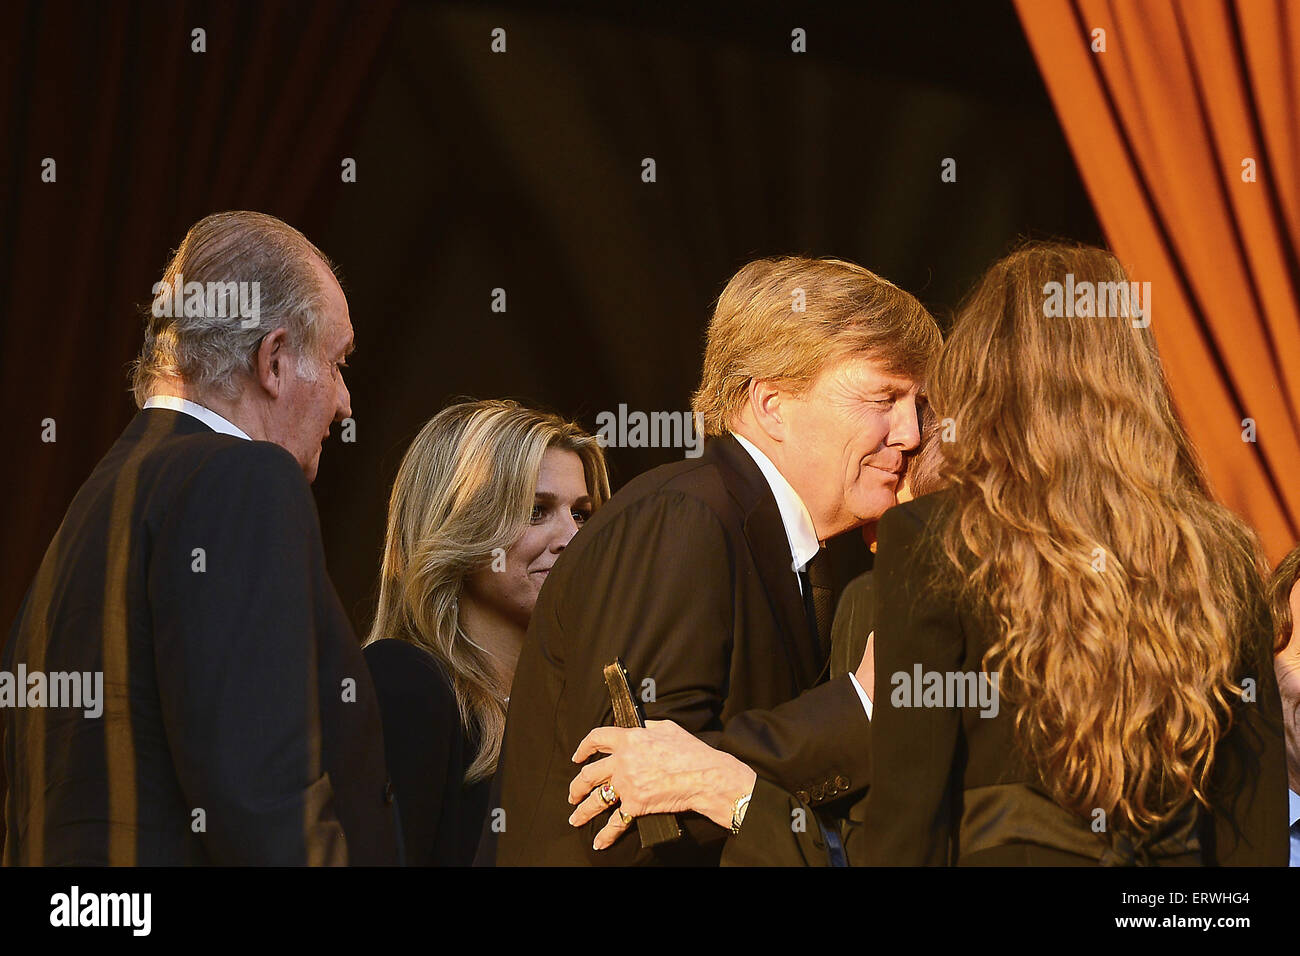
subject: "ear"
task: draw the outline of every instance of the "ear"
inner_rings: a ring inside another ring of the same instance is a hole
[[[285,364],[289,357],[289,351],[287,347],[287,328],[281,327],[268,334],[261,340],[255,358],[254,375],[257,382],[270,398],[277,398],[284,383]]]
[[[752,380],[749,387],[749,406],[756,423],[773,441],[784,441],[787,435],[788,423],[785,418],[785,401],[790,396],[772,380]]]

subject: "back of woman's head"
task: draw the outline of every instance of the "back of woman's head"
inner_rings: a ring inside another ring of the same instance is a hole
[[[1262,593],[1261,559],[1255,537],[1237,517],[1210,499],[1202,470],[1175,414],[1148,324],[1149,295],[1139,316],[1136,290],[1115,258],[1103,249],[1054,243],[1029,243],[991,267],[962,306],[930,379],[929,398],[950,439],[942,444],[942,480],[951,490],[954,513],[942,532],[945,551],[966,584],[966,595],[990,612],[996,635],[984,665],[1000,672],[1003,695],[1015,706],[1018,740],[1054,799],[1084,816],[1104,809],[1111,828],[1136,834],[1152,831],[1192,798],[1205,803],[1215,745],[1225,732]]]

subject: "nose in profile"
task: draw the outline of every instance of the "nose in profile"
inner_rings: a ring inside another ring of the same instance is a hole
[[[580,528],[570,511],[566,511],[557,526],[557,531],[550,544],[550,550],[557,554],[565,549],[565,548]]]
[[[334,421],[339,422],[352,417],[350,402],[350,394],[346,384],[340,383],[339,388],[338,403]]]
[[[915,451],[919,447],[922,428],[920,407],[913,397],[896,402],[894,406],[888,444],[908,452]]]

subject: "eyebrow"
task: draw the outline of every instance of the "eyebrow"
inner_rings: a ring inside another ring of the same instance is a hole
[[[913,382],[904,383],[898,380],[888,380],[867,391],[873,393],[883,392],[895,396],[906,394],[915,386],[919,395],[925,394],[925,383]]]
[[[552,493],[539,491],[535,493],[535,499],[547,504],[553,504],[558,502],[558,497]],[[574,500],[575,505],[592,503],[590,494],[586,494]]]

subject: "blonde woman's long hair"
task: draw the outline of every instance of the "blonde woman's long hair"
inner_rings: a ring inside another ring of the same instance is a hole
[[[937,418],[951,421],[955,440],[942,443],[942,481],[951,488],[953,512],[938,533],[968,597],[990,609],[997,635],[984,660],[985,669],[1000,671],[1003,696],[1014,700],[1017,739],[1055,801],[1082,816],[1104,809],[1108,828],[1140,837],[1160,828],[1193,799],[1205,806],[1217,743],[1230,725],[1242,666],[1259,666],[1249,646],[1263,600],[1263,557],[1253,531],[1210,497],[1204,473],[1174,412],[1153,339],[1132,306],[1106,317],[1047,317],[1048,283],[1129,283],[1114,256],[1098,248],[1040,242],[1023,245],[989,270],[966,300],[934,367],[928,390]]]
[[[466,577],[490,563],[495,549],[510,549],[529,525],[543,455],[551,447],[575,452],[582,461],[587,489],[596,507],[609,498],[610,490],[604,454],[596,439],[573,422],[505,400],[458,403],[442,410],[421,429],[403,458],[390,497],[377,612],[366,643],[386,638],[405,639],[430,651],[444,666],[452,682],[462,726],[476,730],[480,748],[465,775],[467,785],[494,773],[504,731],[506,705],[500,698],[490,657],[458,635],[459,595]]]

